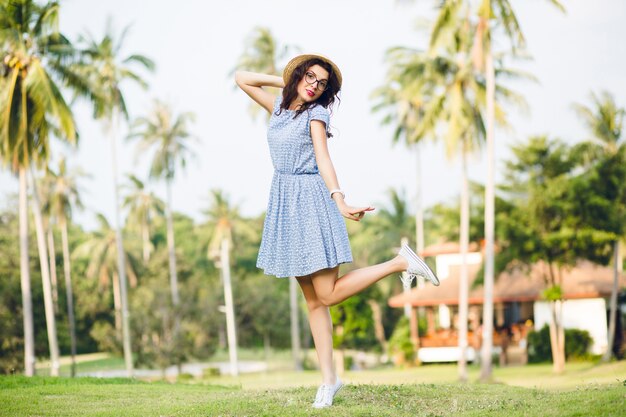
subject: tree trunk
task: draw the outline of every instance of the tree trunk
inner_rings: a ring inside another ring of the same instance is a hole
[[[175,252],[175,246],[172,213],[172,203],[171,182],[168,178],[166,185],[167,193],[166,215],[167,221],[167,238],[169,258],[170,282],[173,305],[178,307],[179,301],[179,296],[177,282],[177,270]]]
[[[20,268],[22,299],[24,334],[24,371],[26,376],[33,376],[35,372],[34,333],[34,325],[32,305],[32,298],[29,263],[28,239],[27,181],[25,168],[19,167],[19,225],[20,247]]]
[[[177,346],[181,345],[178,342],[180,335],[180,318],[178,308],[180,301],[177,280],[177,266],[175,252],[175,241],[172,214],[172,199],[171,180],[167,178],[166,183],[167,202],[166,207],[167,237],[169,264],[171,294],[172,298],[172,303],[174,307],[173,314],[173,334],[174,344]],[[180,354],[175,355],[180,358]]]
[[[558,328],[559,336],[558,347],[560,368],[564,371],[565,369],[566,358],[565,355],[565,329],[563,323],[563,301],[558,301],[559,324]]]
[[[622,268],[622,263],[620,249],[620,243],[617,239],[614,244],[614,275],[610,301],[608,337],[608,346],[602,358],[602,362],[608,362],[612,357],[613,352],[612,351],[616,329],[617,311],[617,298],[619,290],[619,278]]]
[[[487,104],[486,108],[487,128],[486,136],[487,148],[487,178],[485,190],[485,247],[483,313],[481,363],[481,371],[480,380],[489,381],[492,376],[492,366],[491,361],[493,346],[493,304],[494,270],[495,220],[495,134],[494,126],[495,120],[494,110],[495,100],[495,75],[492,52],[489,46],[486,57],[486,86]]]
[[[565,366],[564,337],[564,329],[562,325],[561,309],[562,301],[558,300],[556,301],[550,301],[550,309],[551,311],[549,328],[550,330],[550,338],[553,361],[553,371],[556,373],[563,373]]]
[[[421,165],[419,144],[415,144],[416,158],[416,226],[416,251],[421,257],[425,247],[424,236],[424,224],[422,203],[421,182]]]
[[[113,274],[113,293],[114,309],[115,327],[117,336],[119,340],[123,340],[122,321],[122,315],[120,283],[119,274],[115,272]]]
[[[290,303],[291,333],[292,355],[293,357],[295,370],[299,371],[303,370],[301,350],[300,335],[298,304],[298,285],[295,277],[289,277],[289,283]]]
[[[76,377],[76,356],[77,350],[76,331],[73,301],[73,293],[71,277],[71,271],[69,247],[67,221],[61,219],[61,229],[63,252],[63,261],[66,292],[67,304],[67,308],[71,347],[71,376]]]
[[[133,376],[133,371],[132,354],[130,338],[129,313],[127,291],[127,283],[125,261],[121,227],[118,180],[117,169],[116,136],[115,137],[116,127],[116,118],[114,114],[111,124],[111,142],[112,164],[114,187],[115,220],[117,251],[119,283],[120,283],[120,297],[122,321],[122,330],[123,348],[126,371],[129,378]]]
[[[379,304],[374,300],[371,299],[367,301],[372,311],[374,325],[375,335],[376,338],[381,345],[383,354],[388,354],[388,345],[385,337],[384,328],[382,320],[382,310]]]
[[[50,376],[59,376],[59,352],[53,303],[52,290],[50,280],[50,275],[45,236],[38,192],[34,176],[31,170],[33,205],[33,210],[35,219],[36,233],[37,238],[44,297],[44,303],[51,365]]]
[[[416,308],[411,308],[411,314],[409,320],[410,332],[410,336],[413,347],[415,354],[415,356],[413,364],[420,364],[421,362],[419,355],[420,344],[419,335],[419,328],[418,317]]]
[[[47,231],[48,248],[49,266],[50,272],[52,293],[53,305],[55,314],[58,314],[59,310],[58,303],[58,281],[56,267],[56,254],[53,234],[52,223],[53,222],[49,221]]]
[[[231,376],[238,376],[237,349],[237,344],[233,300],[230,274],[229,247],[229,243],[228,239],[224,238],[221,243],[221,250],[220,259],[222,270],[226,313],[227,327],[227,335],[229,350],[229,354],[231,369]]]
[[[462,160],[462,173],[460,227],[460,242],[461,260],[459,290],[459,312],[458,335],[459,351],[458,373],[460,382],[465,382],[468,380],[467,369],[467,361],[466,357],[468,344],[468,294],[469,290],[468,278],[467,257],[469,242],[469,188],[467,170],[467,151],[465,145],[465,139],[463,139]]]

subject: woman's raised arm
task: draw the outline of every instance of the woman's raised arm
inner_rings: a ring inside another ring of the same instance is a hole
[[[266,86],[280,88],[284,88],[284,80],[280,77],[271,75],[242,71],[237,71],[235,74],[235,80],[238,86],[250,97],[270,113],[272,113],[275,97],[261,87]]]

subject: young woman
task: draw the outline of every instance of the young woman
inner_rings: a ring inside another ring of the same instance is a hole
[[[296,276],[307,303],[311,330],[324,382],[319,388],[313,406],[319,408],[330,406],[336,393],[343,385],[337,377],[333,363],[332,325],[329,308],[393,273],[408,271],[411,277],[422,275],[438,286],[440,282],[425,263],[407,246],[402,247],[398,256],[384,263],[352,271],[338,278],[339,264],[353,262],[346,227],[342,217],[358,222],[374,207],[366,206],[352,206],[346,203],[345,194],[341,189],[328,151],[327,140],[330,136],[329,111],[341,88],[342,76],[338,67],[329,59],[320,54],[298,55],[288,63],[281,77],[241,71],[236,73],[236,82],[242,90],[271,114],[267,135],[274,171],[261,244],[257,264],[266,274],[281,277]],[[283,88],[282,95],[275,97],[262,87]]]

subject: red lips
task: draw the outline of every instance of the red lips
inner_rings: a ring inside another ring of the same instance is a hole
[[[315,93],[309,90],[306,90],[307,94],[311,97],[315,95]]]

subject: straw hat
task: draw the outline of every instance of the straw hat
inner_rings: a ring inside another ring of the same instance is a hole
[[[286,85],[288,83],[291,76],[296,67],[307,60],[316,58],[321,60],[329,64],[337,78],[339,83],[339,87],[341,87],[342,81],[342,76],[340,71],[337,65],[332,61],[328,58],[322,55],[318,54],[304,54],[295,57],[290,60],[286,66],[283,72],[283,79]]]

